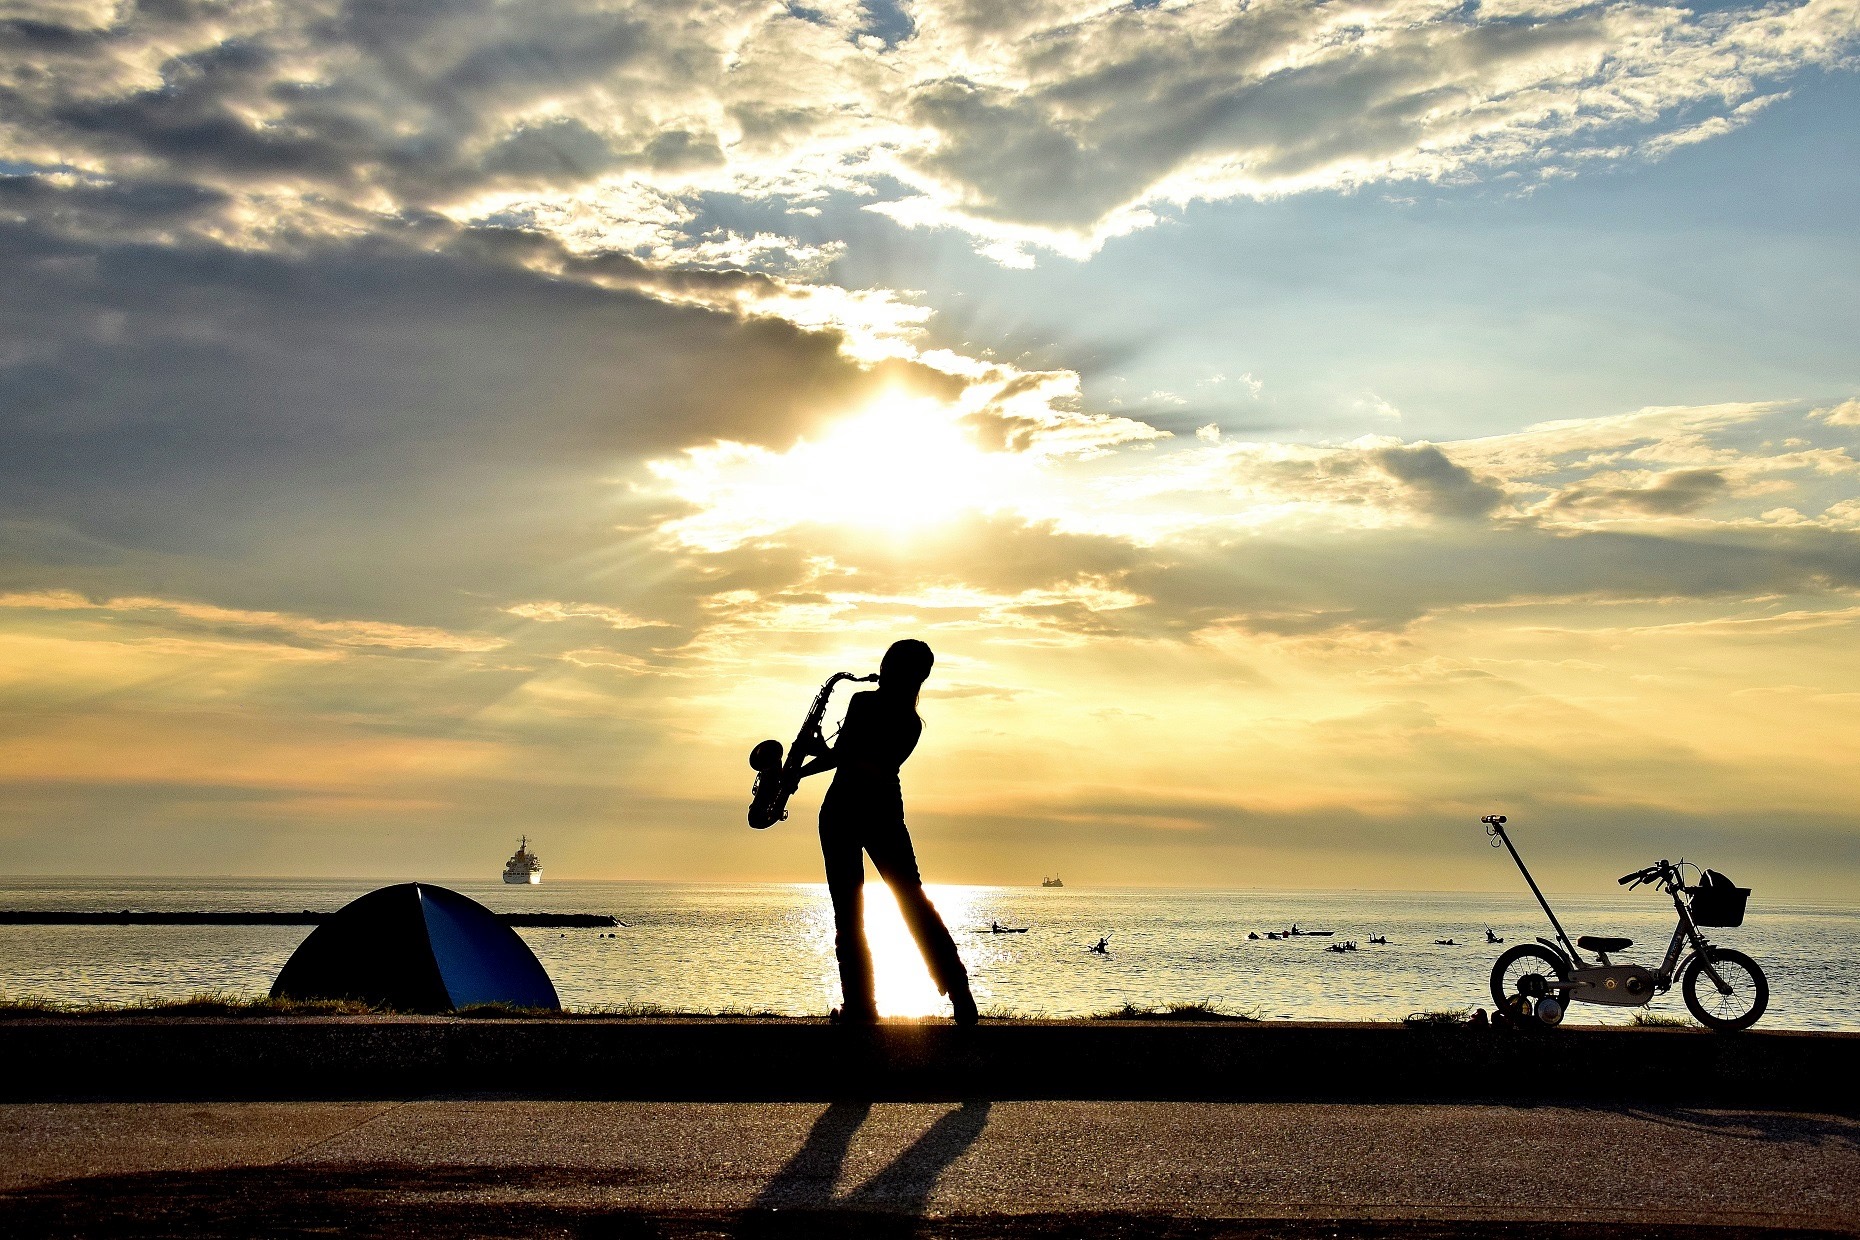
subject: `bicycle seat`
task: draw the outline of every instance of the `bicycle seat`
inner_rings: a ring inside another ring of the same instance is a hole
[[[1579,948],[1603,954],[1624,950],[1632,945],[1633,940],[1628,938],[1581,936],[1576,940]]]

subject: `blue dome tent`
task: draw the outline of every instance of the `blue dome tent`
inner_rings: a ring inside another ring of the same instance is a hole
[[[271,990],[272,998],[313,999],[355,999],[401,1011],[440,1012],[486,1003],[559,1010],[560,1002],[551,980],[528,946],[487,908],[464,895],[432,884],[408,883],[378,889],[349,903],[307,937],[285,964]]]

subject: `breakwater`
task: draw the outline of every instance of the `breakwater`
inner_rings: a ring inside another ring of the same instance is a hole
[[[333,912],[308,910],[294,911],[214,911],[125,909],[120,911],[69,910],[0,910],[0,925],[213,925],[236,926],[283,925],[319,925],[334,916]],[[614,927],[620,924],[612,915],[577,913],[504,913],[497,914],[500,920],[511,926],[558,928]]]
[[[844,1029],[816,1020],[735,1018],[161,1017],[123,1015],[0,1019],[0,1059],[16,1067],[0,1080],[0,1097],[189,1097],[216,1098],[405,1097],[451,1092],[556,1097],[812,1100],[853,1095],[875,1098],[1292,1099],[1375,1101],[1517,1100],[1852,1109],[1860,1105],[1860,1034],[1753,1032],[1732,1036],[1659,1028],[1570,1028],[1532,1033],[1451,1026],[1321,1023],[1187,1025],[1144,1021],[1003,1021],[967,1030],[943,1023],[890,1022],[873,1029]]]

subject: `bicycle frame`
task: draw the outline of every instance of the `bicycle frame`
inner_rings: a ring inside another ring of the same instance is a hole
[[[1646,881],[1656,882],[1673,901],[1678,920],[1660,967],[1653,971],[1656,989],[1647,997],[1668,992],[1692,955],[1703,956],[1702,969],[1714,984],[1723,987],[1723,980],[1712,966],[1708,953],[1711,945],[1700,932],[1684,899],[1678,867],[1663,860],[1656,866],[1657,876]],[[1592,968],[1612,968],[1606,953],[1596,952],[1598,963],[1586,961],[1565,930],[1506,833],[1502,814],[1482,817],[1487,833],[1506,848],[1556,932],[1557,942],[1539,937],[1537,941],[1565,958],[1573,975]],[[1580,990],[1591,983],[1574,976],[1566,982],[1550,982],[1551,989],[1567,991],[1571,999],[1581,998]]]
[[[1681,897],[1681,888],[1677,881],[1663,882],[1663,888],[1674,902],[1678,920],[1662,964],[1656,971],[1658,989],[1661,994],[1667,991],[1678,976],[1689,956],[1682,959],[1682,954],[1689,943],[1692,955],[1707,951],[1711,945],[1700,933],[1686,903]],[[1703,969],[1715,984],[1722,981],[1706,960]]]

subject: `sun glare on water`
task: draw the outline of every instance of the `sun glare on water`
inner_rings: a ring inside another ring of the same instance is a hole
[[[1016,454],[989,452],[978,446],[960,422],[961,413],[933,399],[893,395],[840,422],[817,439],[801,441],[783,454],[731,442],[692,450],[681,460],[655,462],[651,468],[678,495],[701,510],[670,527],[686,542],[704,547],[726,547],[796,525],[822,523],[902,534],[933,527],[968,511],[987,511],[1008,505],[1026,472]]]
[[[865,887],[865,934],[874,965],[875,1000],[881,1016],[914,1017],[949,1013],[948,1002],[937,990],[918,947],[910,933],[889,887],[881,882],[868,882]],[[959,888],[929,888],[931,900],[953,932],[971,915],[970,904]]]

